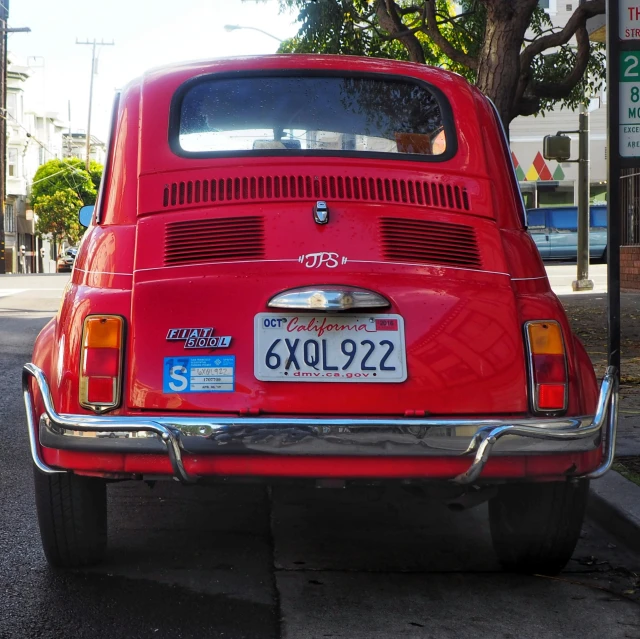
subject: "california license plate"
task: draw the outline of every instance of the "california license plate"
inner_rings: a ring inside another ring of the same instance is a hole
[[[259,313],[255,318],[255,351],[254,370],[256,379],[264,381],[319,382],[404,382],[407,376],[403,318],[398,315],[299,315],[293,314]]]

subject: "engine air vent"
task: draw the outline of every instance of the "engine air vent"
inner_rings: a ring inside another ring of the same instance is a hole
[[[215,261],[251,259],[264,259],[264,236],[263,219],[259,216],[202,219],[167,223],[166,232],[164,261],[167,266]]]
[[[380,221],[380,228],[384,258],[390,261],[434,264],[477,269],[482,269],[482,264],[474,228],[464,225],[423,220],[383,217]]]
[[[170,183],[163,188],[163,208],[179,207],[207,203],[227,203],[249,201],[342,200],[350,201],[357,200],[377,202],[388,202],[465,211],[470,210],[469,196],[465,187],[434,181],[375,177],[342,176],[284,175],[280,176],[232,177],[207,180],[194,180]]]

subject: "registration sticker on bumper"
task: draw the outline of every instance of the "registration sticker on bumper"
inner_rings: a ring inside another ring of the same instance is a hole
[[[214,356],[210,357],[170,357],[164,358],[163,375],[163,393],[191,393],[214,392],[233,392],[235,385],[235,356]]]

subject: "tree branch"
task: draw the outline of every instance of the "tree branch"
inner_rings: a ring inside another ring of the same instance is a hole
[[[590,46],[588,34],[584,25],[577,29],[576,36],[578,46],[577,50],[575,63],[571,72],[560,82],[550,82],[546,83],[532,82],[530,86],[531,91],[537,98],[558,99],[567,98],[571,91],[583,76],[588,64],[590,55]]]
[[[533,59],[537,55],[547,49],[560,46],[567,43],[574,35],[580,27],[584,27],[588,18],[605,13],[605,0],[590,0],[578,6],[562,30],[555,33],[540,37],[535,40],[523,50],[520,56],[520,60],[521,72],[528,73]]]
[[[404,45],[408,52],[410,60],[414,62],[425,63],[426,61],[423,48],[415,34],[406,28],[397,12],[397,6],[394,0],[377,0],[375,7],[376,15],[381,26],[393,37],[397,39]]]
[[[422,7],[414,5],[410,6],[402,7],[396,7],[397,14],[401,16],[405,16],[412,13],[422,13]]]
[[[424,26],[422,30],[441,50],[444,54],[452,60],[469,68],[469,69],[476,70],[478,66],[478,62],[476,58],[459,50],[450,43],[441,33],[438,26],[436,14],[436,4],[435,0],[425,0],[425,15]]]
[[[523,50],[520,56],[520,75],[516,89],[513,103],[514,107],[513,117],[520,115],[528,115],[538,112],[540,98],[561,99],[568,96],[573,88],[581,79],[587,67],[590,53],[590,45],[586,28],[586,19],[605,12],[605,0],[588,0],[577,8],[561,30],[537,38]],[[533,80],[531,67],[534,57],[548,49],[561,46],[567,43],[575,34],[578,46],[574,67],[563,81],[555,83],[538,83]]]

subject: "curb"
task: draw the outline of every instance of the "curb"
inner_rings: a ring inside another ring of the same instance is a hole
[[[624,542],[631,549],[640,553],[640,487],[625,478],[615,471],[610,471],[603,477],[591,482],[587,514],[601,526]]]

